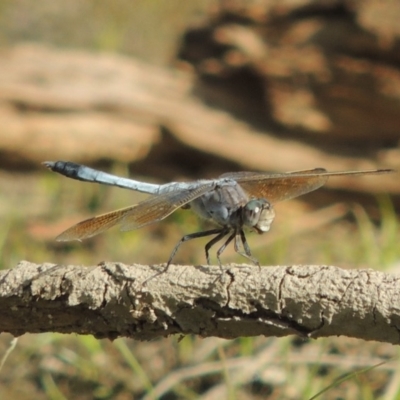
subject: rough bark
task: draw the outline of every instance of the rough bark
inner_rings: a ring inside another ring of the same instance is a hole
[[[98,338],[116,338],[122,336],[143,340],[174,334],[196,334],[204,337],[215,336],[230,339],[243,336],[284,336],[294,334],[315,338],[337,335],[400,344],[400,302],[399,277],[368,269],[358,270],[346,270],[331,266],[315,266],[311,265],[262,267],[230,265],[220,268],[213,266],[170,266],[168,272],[154,276],[162,270],[162,266],[127,265],[116,263],[105,263],[96,267],[66,266],[51,264],[38,265],[24,261],[14,268],[0,272],[0,331],[20,335],[29,332],[36,333],[48,331],[66,333],[91,334]]]

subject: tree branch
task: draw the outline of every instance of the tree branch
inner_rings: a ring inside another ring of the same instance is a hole
[[[282,336],[293,334],[314,338],[339,335],[398,344],[400,340],[400,277],[372,270],[346,270],[331,266],[282,266],[268,267],[240,266],[234,265],[221,268],[213,266],[171,266],[167,272],[154,277],[163,268],[159,266],[127,265],[116,263],[106,263],[95,267],[65,266],[50,264],[38,265],[24,261],[11,270],[0,271],[0,331],[20,335],[29,332],[36,333],[48,331],[66,333],[91,334],[98,338],[116,338],[122,336],[143,340],[174,334],[197,334],[204,337],[215,336],[229,339],[244,336]]]

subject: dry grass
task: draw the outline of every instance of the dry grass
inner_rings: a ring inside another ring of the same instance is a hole
[[[122,400],[135,398],[192,399],[308,399],[323,389],[334,384],[320,399],[400,399],[400,376],[397,347],[388,344],[370,343],[344,338],[331,338],[315,341],[296,338],[243,338],[231,341],[193,337],[178,338],[174,337],[146,343],[120,339],[113,343],[88,336],[47,334],[23,335],[6,360],[0,374],[0,399],[111,399]],[[104,260],[150,263],[166,261],[173,245],[183,234],[199,229],[198,220],[190,213],[183,211],[175,214],[163,223],[130,233],[110,232],[82,243],[58,244],[53,239],[59,232],[78,220],[93,214],[129,205],[137,200],[131,192],[73,182],[44,171],[11,174],[0,170],[0,267],[11,268],[21,260],[92,265]],[[25,40],[46,42],[59,46],[123,52],[163,65],[170,63],[184,26],[190,18],[200,15],[212,0],[184,2],[176,0],[161,3],[155,0],[117,1],[18,1],[0,0],[1,46]],[[294,214],[283,204],[277,209],[281,216],[270,233],[261,237],[249,236],[249,243],[264,264],[295,263],[299,262],[332,264],[350,267],[392,267],[399,258],[399,224],[387,198],[380,198],[382,223],[373,223],[361,208],[355,207],[351,218],[335,217],[323,219],[320,214],[307,214],[307,209]],[[204,262],[202,240],[184,245],[175,261]],[[0,338],[0,355],[5,355],[12,338],[4,333]],[[374,369],[357,374],[336,384],[339,378],[378,364],[383,360],[388,362]],[[234,253],[226,253],[224,261],[238,260]]]
[[[329,389],[321,398],[328,399],[350,398],[389,399],[400,394],[397,362],[389,361],[397,358],[397,348],[387,344],[369,343],[343,338],[331,338],[316,341],[293,338],[244,338],[232,341],[191,337],[180,338],[174,337],[147,343],[119,339],[113,343],[88,336],[24,335],[6,361],[0,376],[0,394],[2,398],[41,399],[83,398],[113,399],[144,398],[192,399],[236,398],[307,399],[345,375],[388,361],[375,369],[354,375]],[[178,212],[165,222],[135,232],[123,233],[112,231],[82,243],[62,244],[54,242],[54,236],[74,221],[78,213],[83,217],[136,202],[130,192],[70,181],[44,171],[29,176],[1,173],[1,187],[8,188],[7,195],[0,197],[4,223],[0,232],[2,251],[0,259],[3,267],[12,267],[21,259],[93,265],[104,259],[128,262],[162,262],[167,258],[174,243],[182,234],[200,229],[197,218],[187,211]],[[353,220],[343,217],[346,205],[327,210],[338,218],[326,218],[327,211],[309,212],[293,203],[281,204],[282,220],[267,236],[249,235],[249,242],[255,254],[266,253],[264,263],[294,263],[303,262],[340,264],[348,267],[381,265],[389,267],[398,256],[399,225],[387,199],[381,198],[380,203],[382,218],[380,225],[374,224],[360,207],[354,207]],[[177,257],[199,263],[204,261],[203,249],[204,241],[199,240],[186,245]],[[9,335],[3,335],[0,342],[1,354],[5,354],[10,340]],[[227,261],[238,259],[236,254],[226,253]]]

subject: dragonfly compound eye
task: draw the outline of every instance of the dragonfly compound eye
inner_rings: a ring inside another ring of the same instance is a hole
[[[255,228],[258,233],[262,233],[268,231],[273,220],[275,216],[275,213],[271,204],[267,200],[263,199],[255,199],[250,201],[244,206],[242,216],[243,220],[243,224],[246,226]]]

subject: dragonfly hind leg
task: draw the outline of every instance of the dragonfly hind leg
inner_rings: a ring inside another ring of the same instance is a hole
[[[216,234],[219,241],[223,236],[227,235],[226,234],[225,230],[220,228],[216,228],[211,230],[199,232],[194,233],[183,236],[180,240],[176,245],[171,253],[165,269],[166,272],[180,246],[185,242],[194,239],[211,235]],[[215,238],[214,237],[206,246],[206,253],[207,263],[210,264],[208,250],[215,242],[214,243]],[[208,245],[211,243],[211,246]]]
[[[148,281],[153,279],[158,276],[159,276],[168,271],[168,269],[176,253],[181,245],[185,242],[194,239],[211,235],[217,234],[216,238],[220,239],[227,234],[226,230],[223,228],[219,228],[206,231],[198,232],[186,235],[181,238],[172,251],[170,256],[164,269],[154,275],[143,282],[143,285],[146,285]],[[210,264],[209,259],[208,250],[207,252],[207,247],[210,243],[214,244],[215,237],[206,246],[206,255],[208,264]]]

